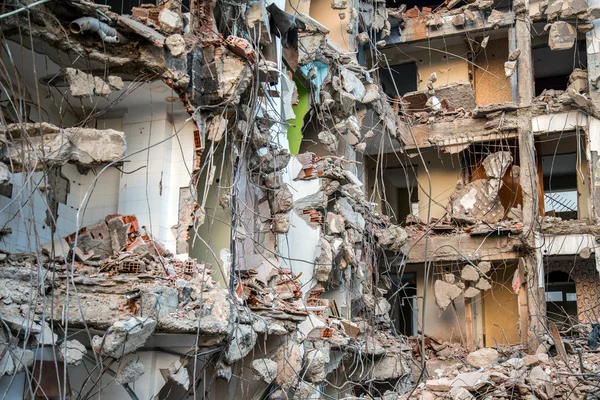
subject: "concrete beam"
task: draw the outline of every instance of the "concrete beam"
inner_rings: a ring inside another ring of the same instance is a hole
[[[470,260],[502,261],[507,260],[516,260],[519,256],[518,247],[521,241],[515,237],[504,236],[474,237],[462,234],[461,235],[443,236],[429,236],[429,253],[427,256],[427,261],[464,261],[465,257]],[[425,249],[425,237],[409,237],[406,247],[408,256],[407,263],[424,263],[426,258]]]
[[[454,36],[463,35],[467,33],[472,34],[484,30],[492,29],[492,24],[488,23],[484,12],[480,11],[473,11],[476,17],[474,21],[465,23],[463,27],[457,27],[453,25],[452,21],[455,15],[446,12],[442,17],[445,23],[438,28],[426,27],[427,15],[421,15],[417,17],[405,19],[405,28],[401,30],[393,26],[392,33],[386,40],[386,46],[404,43],[409,43],[440,38],[446,39],[450,36]],[[511,26],[514,22],[514,13],[508,10],[504,13],[505,19],[499,24],[499,28]]]

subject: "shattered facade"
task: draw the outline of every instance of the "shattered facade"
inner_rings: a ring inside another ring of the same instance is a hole
[[[548,398],[593,393],[598,334],[600,282],[597,256],[599,119],[597,18],[600,9],[583,0],[552,0],[504,3],[491,0],[398,3],[336,0],[227,2],[198,0],[133,4],[71,0],[28,2],[10,1],[1,12],[0,135],[0,386],[9,398],[221,399],[424,398]]]

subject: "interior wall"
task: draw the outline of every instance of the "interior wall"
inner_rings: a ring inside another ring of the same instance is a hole
[[[419,186],[418,190],[419,216],[424,221],[427,216],[427,211],[430,204],[429,198],[431,198],[431,218],[441,218],[445,215],[450,196],[455,190],[457,182],[461,174],[461,168],[459,158],[455,155],[442,153],[435,149],[422,150],[425,166],[419,159],[418,166],[418,178]],[[431,179],[431,197],[429,192],[429,179]]]
[[[220,205],[220,199],[227,193],[227,189],[231,184],[232,169],[231,160],[223,160],[224,151],[221,149],[216,152],[212,162],[215,167],[213,183],[208,186],[206,167],[198,180],[198,204],[203,204],[206,216],[203,224],[197,227],[197,234],[200,238],[195,238],[196,232],[190,231],[190,257],[195,258],[200,262],[206,262],[212,265],[215,272],[221,265],[223,268],[223,258],[227,258],[230,253],[231,233],[231,217]],[[216,272],[212,276],[218,283],[225,285],[223,274]]]
[[[495,40],[490,40],[486,47],[475,59],[474,78],[475,98],[477,105],[482,105],[494,103],[501,103],[507,101],[512,101],[512,89],[510,79],[505,78],[504,62],[508,60],[509,53],[508,38],[502,38]]]
[[[431,218],[442,218],[445,214],[449,198],[454,191],[461,174],[460,160],[457,155],[443,153],[431,148],[431,149],[421,149],[424,165],[419,155],[411,158],[404,155],[384,155],[379,168],[387,168],[399,167],[401,162],[405,166],[415,165],[417,170],[418,192],[419,218],[426,220],[429,205],[431,205]],[[383,208],[381,197],[385,191],[379,181],[379,192],[375,192],[375,182],[381,180],[382,172],[378,170],[375,161],[367,158],[367,184],[370,201],[377,203],[377,211],[382,212]],[[408,198],[400,198],[400,201],[409,202]],[[431,179],[431,196],[429,190],[429,179]],[[385,169],[382,173],[385,177]],[[433,201],[429,201],[430,196]]]
[[[435,302],[434,289],[434,283],[435,279],[430,278],[427,284],[427,295],[424,303],[424,277],[425,273],[423,264],[416,266],[407,267],[407,271],[411,271],[415,270],[417,274],[417,283],[418,313],[417,318],[419,331],[423,328],[421,311],[425,306],[425,334],[437,339],[460,343],[464,338],[466,325],[464,311],[464,301],[462,296],[455,300],[457,313],[455,314],[453,307],[449,306],[446,310],[441,311]]]
[[[330,30],[328,37],[329,38],[346,51],[350,51],[350,40],[349,35],[346,31],[346,27],[349,22],[349,9],[343,10],[336,10],[331,8],[331,0],[310,0],[310,16],[319,22]],[[344,20],[340,19],[339,13],[343,11],[346,15]]]
[[[518,296],[513,293],[511,285],[514,274],[516,270],[516,264],[497,267],[491,274],[492,289],[482,293],[484,341],[486,347],[492,347],[498,344],[516,344],[520,342],[520,338],[518,330],[519,313],[518,310]]]
[[[418,73],[418,90],[427,90],[427,83],[431,73],[436,72],[437,76],[437,82],[433,84],[436,87],[460,81],[469,82],[469,74],[468,65],[465,59],[468,50],[465,44],[458,44],[445,47],[439,51],[433,50],[422,50],[409,53],[410,58],[416,62]]]

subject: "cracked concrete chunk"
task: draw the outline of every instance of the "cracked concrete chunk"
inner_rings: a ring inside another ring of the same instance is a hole
[[[489,272],[490,272],[492,266],[490,261],[482,261],[478,263],[477,268],[478,268],[480,273],[482,274],[486,274]]]
[[[348,7],[347,0],[332,0],[331,4],[331,8],[333,9],[340,10],[344,10]]]
[[[405,243],[406,243],[408,236],[405,230],[401,227],[397,225],[392,225],[387,228],[382,230],[376,231],[375,234],[378,238],[378,242],[384,249],[395,252],[401,252]]]
[[[76,340],[68,340],[59,345],[59,352],[61,359],[70,365],[74,365],[77,366],[82,364],[84,355],[88,354],[85,346]]]
[[[498,28],[504,20],[505,16],[503,12],[497,10],[493,10],[489,16],[487,20],[487,21],[492,27],[494,29]]]
[[[186,48],[186,44],[185,40],[183,36],[179,34],[174,34],[167,37],[165,43],[170,52],[173,56],[178,57],[185,53]]]
[[[492,286],[491,285],[489,281],[483,278],[482,278],[476,283],[475,287],[478,289],[483,291],[490,290]]]
[[[462,387],[455,386],[450,389],[450,395],[453,400],[472,400],[476,398],[468,391],[468,390],[463,387]]]
[[[579,93],[587,93],[589,90],[589,84],[587,71],[577,68],[573,70],[573,71],[569,77],[568,89],[572,89]]]
[[[330,213],[327,213],[327,222],[328,232],[331,233],[335,233],[340,234],[345,230],[345,226],[344,219],[341,215],[336,214],[332,212],[328,212]]]
[[[461,274],[461,278],[466,281],[475,281],[479,280],[479,274],[477,271],[474,267],[470,265],[466,265],[462,270]]]
[[[130,360],[121,367],[115,377],[115,382],[122,385],[132,383],[138,380],[145,372],[145,368],[143,364],[137,360]]]
[[[317,383],[321,382],[325,380],[327,375],[326,370],[326,366],[330,360],[329,351],[325,350],[314,349],[307,351],[304,358],[306,365],[304,379],[310,382]]]
[[[434,284],[434,291],[435,299],[436,303],[441,310],[445,310],[454,300],[462,294],[462,289],[455,285],[454,284],[450,284],[441,280],[436,280]]]
[[[452,24],[456,27],[460,27],[464,26],[465,22],[465,15],[466,14],[462,13],[454,16],[452,20]]]
[[[488,367],[495,363],[497,363],[499,358],[499,352],[492,348],[484,348],[473,352],[467,355],[466,360],[470,365],[477,368]]]
[[[357,76],[353,72],[346,68],[341,67],[340,72],[343,89],[355,96],[356,100],[361,101],[365,95],[365,88],[363,84]]]
[[[504,63],[505,75],[508,79],[509,78],[513,76],[516,70],[517,62],[518,61],[507,61]]]
[[[252,361],[252,369],[254,374],[256,378],[261,380],[268,384],[272,383],[275,379],[277,375],[277,363],[271,359],[265,358],[260,358]]]
[[[99,77],[95,76],[97,77],[94,77],[94,94],[103,97],[108,97],[111,93],[111,88],[110,90],[109,84]]]
[[[124,156],[126,148],[125,136],[123,132],[116,131],[111,129],[103,130],[84,128],[69,128],[68,135],[69,140],[72,145],[68,155],[68,161],[86,165],[101,164],[119,160]],[[60,138],[60,134],[56,140],[65,140]]]
[[[474,223],[478,221],[483,221],[492,224],[496,223],[504,216],[504,208],[500,202],[498,196],[498,192],[500,185],[500,180],[479,179],[469,183],[451,195],[448,207],[449,214],[454,221],[461,223]]]
[[[314,277],[317,281],[322,282],[328,281],[330,273],[332,269],[333,257],[332,246],[326,239],[322,238],[320,240],[320,253],[315,262],[314,273]]]
[[[289,216],[287,213],[278,213],[280,214],[275,214],[273,217],[272,226],[273,232],[276,233],[283,234],[288,232],[290,227]]]
[[[277,349],[272,359],[277,363],[277,373],[274,383],[286,390],[296,385],[298,381],[299,377],[298,371],[301,371],[302,365],[302,358],[299,345],[293,341],[289,340],[283,342]]]
[[[124,83],[121,77],[117,76],[109,76],[107,81],[109,86],[111,90],[117,90],[117,91],[122,89],[124,85]]]
[[[279,188],[274,190],[274,196],[271,202],[271,209],[274,214],[286,213],[292,209],[294,205],[293,199],[293,195],[288,185],[284,185]]]
[[[345,222],[361,232],[365,229],[365,221],[362,215],[354,210],[348,199],[344,198],[339,198],[336,202],[334,206],[335,211],[339,214],[343,215]]]
[[[133,352],[142,347],[153,333],[157,325],[156,321],[150,318],[144,318],[132,317],[127,320],[116,321],[107,331],[103,336],[94,336],[92,340],[92,346],[95,352],[104,356],[109,356],[113,358],[119,358],[125,355]]]
[[[34,352],[28,349],[24,350],[20,347],[12,345],[0,344],[0,355],[3,355],[0,361],[0,376],[7,375],[14,375],[32,366],[34,359]]]
[[[491,154],[484,159],[482,163],[488,178],[502,179],[506,172],[509,166],[512,164],[513,160],[511,153],[507,151],[502,151]]]
[[[564,21],[557,21],[552,24],[549,31],[548,44],[551,50],[565,50],[570,49],[574,46],[577,36],[577,32],[575,28],[570,24]]]
[[[367,42],[368,44],[369,38],[368,33],[364,32],[360,32],[356,37],[360,45],[365,45]]]
[[[65,73],[66,79],[70,86],[71,95],[77,98],[93,96],[95,82],[93,76],[76,69],[72,68],[66,68]]]
[[[183,27],[183,21],[180,15],[174,11],[165,8],[160,11],[158,18],[162,31],[166,33],[174,33],[181,30]]]
[[[411,372],[404,357],[402,354],[389,354],[376,361],[373,367],[372,375],[373,379],[379,380],[396,379],[406,375]]]
[[[479,290],[473,287],[470,287],[465,290],[464,295],[465,298],[472,298],[477,296],[480,292]]]
[[[328,152],[336,154],[337,152],[338,144],[339,140],[337,136],[329,131],[323,131],[318,134],[318,138],[321,143],[322,143],[324,147]]]
[[[199,322],[198,326],[201,333],[208,334],[220,334],[222,335],[230,333],[231,329],[231,304],[228,297],[228,291],[224,289],[220,290],[212,290],[210,296],[204,300],[205,304],[202,312],[199,316],[198,314]]]
[[[225,356],[225,360],[229,363],[232,363],[241,359],[244,357],[254,348],[258,335],[250,325],[240,324],[235,327],[230,343],[229,342]]]
[[[443,275],[443,279],[446,283],[453,284],[456,282],[456,277],[454,274],[450,273]]]
[[[184,366],[182,364],[178,359],[170,365],[168,371],[168,377],[175,382],[182,386],[187,390],[189,389],[190,385],[190,375],[188,369]]]

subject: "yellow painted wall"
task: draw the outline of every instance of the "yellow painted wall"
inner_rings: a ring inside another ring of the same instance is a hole
[[[504,267],[499,267],[491,274],[492,282],[492,289],[486,292],[482,295],[483,307],[483,317],[484,341],[486,347],[491,347],[498,343],[505,344],[517,344],[520,340],[517,323],[519,319],[518,306],[518,297],[512,291],[511,285],[514,273],[516,269],[516,264]]]
[[[301,12],[305,14],[309,15],[310,11],[311,1],[309,0],[287,0],[286,3],[285,11],[288,13],[293,15],[297,12]]]
[[[350,46],[350,40],[349,36],[346,32],[346,27],[349,22],[350,16],[349,9],[345,10],[346,16],[344,20],[341,20],[338,14],[344,10],[335,10],[331,8],[331,0],[310,0],[310,16],[319,22],[330,30],[328,37],[345,50],[349,52]]]
[[[435,49],[427,50],[422,50],[412,53],[411,51],[410,56],[416,63],[418,71],[418,90],[427,90],[427,83],[431,73],[436,72],[438,80],[433,86],[436,87],[446,85],[455,82],[462,81],[469,82],[468,67],[467,61],[458,57],[465,57],[467,52],[466,46],[462,44],[448,46],[440,51]]]
[[[395,167],[401,164],[410,169],[410,165],[415,165],[417,169],[417,176],[419,184],[418,191],[419,216],[424,222],[427,217],[427,212],[429,205],[429,196],[431,200],[431,218],[440,218],[444,216],[450,195],[454,192],[456,185],[461,173],[460,162],[458,156],[440,152],[436,149],[421,149],[425,165],[418,155],[412,158],[399,154],[396,158],[394,154],[383,156],[383,167]],[[375,161],[369,160],[366,165],[368,170],[366,183],[369,191],[370,201],[378,203],[377,211],[382,211],[382,185],[379,186],[380,193],[374,193],[374,189],[377,178],[381,178],[381,171],[377,167]],[[428,172],[431,179],[431,197],[429,192],[429,181]],[[409,201],[404,196],[399,201]],[[391,198],[386,199],[391,202]]]
[[[458,156],[442,153],[436,149],[426,149],[422,151],[425,162],[426,168],[419,162],[418,172],[419,190],[418,196],[419,208],[419,217],[424,221],[427,216],[427,211],[430,204],[429,197],[431,198],[431,218],[440,218],[444,216],[449,198],[454,191],[461,172],[460,164]],[[429,181],[428,172],[431,179],[431,197],[429,192]]]

